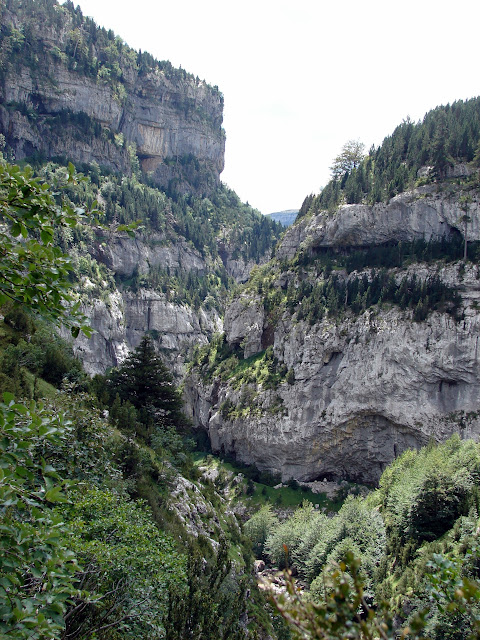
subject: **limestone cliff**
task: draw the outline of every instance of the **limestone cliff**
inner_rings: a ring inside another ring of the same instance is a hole
[[[99,263],[105,265],[110,275],[115,277],[116,285],[108,287],[92,283],[88,277],[81,277],[77,288],[82,296],[84,310],[94,331],[92,338],[79,337],[74,343],[74,349],[89,374],[104,373],[106,369],[120,364],[129,352],[139,344],[143,335],[149,333],[172,370],[180,380],[185,370],[185,362],[194,345],[204,345],[213,334],[223,330],[223,323],[218,310],[214,307],[204,305],[197,309],[146,283],[133,289],[127,283],[134,273],[148,278],[150,270],[160,266],[173,272],[203,274],[213,267],[199,252],[180,238],[175,238],[175,242],[169,242],[165,235],[151,233],[148,238],[140,232],[133,239],[121,234],[111,234],[106,242],[99,234],[88,250]]]
[[[223,98],[218,90],[190,75],[152,60],[144,64],[143,58],[111,33],[99,29],[70,5],[61,6],[52,1],[44,7],[36,3],[9,2],[10,9],[3,7],[1,15],[3,26],[1,47],[2,69],[0,76],[0,130],[18,160],[32,156],[50,158],[58,156],[77,162],[93,162],[127,174],[131,169],[132,153],[137,154],[142,168],[158,185],[167,186],[173,179],[179,189],[206,191],[217,184],[224,165],[224,137],[222,127]],[[42,10],[51,12],[46,23]]]
[[[419,322],[412,321],[412,310],[381,302],[358,314],[346,309],[309,322],[280,302],[274,308],[265,292],[267,280],[255,282],[230,304],[225,316],[225,348],[251,359],[251,368],[263,358],[263,350],[272,344],[276,364],[270,360],[266,367],[280,372],[274,385],[259,382],[259,372],[249,377],[240,371],[241,365],[211,377],[198,365],[187,384],[187,399],[197,427],[208,430],[214,450],[236,455],[242,461],[281,474],[283,479],[312,480],[325,477],[345,477],[375,483],[385,466],[407,448],[421,446],[431,439],[442,440],[454,432],[476,439],[480,434],[480,369],[478,345],[480,326],[480,272],[477,265],[460,261],[419,263],[389,271],[397,286],[402,282],[427,282],[434,277],[461,293],[461,304],[456,318],[444,310],[435,311]],[[328,282],[330,276],[318,275],[314,267],[318,250],[340,251],[388,242],[394,247],[418,238],[434,240],[456,237],[462,230],[465,206],[461,188],[453,183],[426,186],[393,198],[388,204],[342,206],[334,216],[325,212],[313,218],[301,219],[287,231],[276,252],[281,261],[270,263],[271,295],[281,301],[288,288],[298,289],[306,279]],[[480,239],[480,206],[477,192],[470,191],[468,237],[471,241]],[[336,287],[353,279],[373,279],[371,270],[350,273],[340,270],[334,272]],[[299,255],[308,256],[307,264],[294,270],[290,259],[299,260]]]
[[[203,344],[222,327],[223,304],[228,285],[246,280],[253,266],[269,258],[280,229],[241,201],[236,194],[218,180],[224,164],[223,97],[217,87],[211,87],[197,77],[129,47],[114,33],[99,27],[70,2],[60,4],[53,0],[12,0],[0,4],[0,144],[8,160],[31,160],[47,182],[54,182],[65,160],[73,161],[87,176],[75,185],[69,184],[70,204],[81,207],[98,201],[102,224],[59,239],[64,250],[72,254],[79,276],[77,288],[95,333],[91,340],[78,339],[73,346],[89,374],[102,373],[121,362],[129,350],[136,347],[145,332],[149,332],[179,378],[194,344]],[[118,225],[143,222],[133,239],[115,232]]]
[[[462,217],[465,213],[459,200],[462,196],[462,190],[453,182],[447,182],[442,186],[428,184],[403,193],[393,198],[387,203],[381,203],[371,206],[360,204],[350,204],[341,206],[335,213],[322,212],[316,216],[303,218],[287,230],[284,238],[277,251],[277,258],[292,259],[298,250],[313,251],[323,248],[362,247],[392,242],[408,242],[419,239],[428,241],[463,233]],[[480,240],[480,220],[478,213],[480,194],[476,190],[470,197],[472,201],[468,205],[469,211],[475,212],[468,224],[468,240]],[[474,170],[464,165],[458,165],[454,174],[459,177],[472,175]]]

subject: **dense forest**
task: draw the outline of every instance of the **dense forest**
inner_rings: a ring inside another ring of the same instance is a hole
[[[364,497],[349,496],[337,514],[328,516],[307,502],[289,518],[280,522],[269,505],[263,507],[244,526],[253,543],[257,554],[278,566],[288,565],[295,575],[308,586],[308,593],[294,604],[284,601],[285,613],[295,612],[293,619],[312,638],[375,637],[382,630],[381,637],[394,637],[404,624],[403,637],[426,637],[437,639],[477,637],[479,627],[478,590],[479,569],[478,558],[478,492],[479,448],[473,441],[462,441],[456,436],[440,446],[431,445],[419,451],[407,451],[383,473],[377,490]],[[342,567],[349,577],[347,581],[333,568],[346,560]],[[353,606],[356,602],[363,613],[356,618]],[[349,628],[351,635],[345,635],[345,627]]]
[[[479,166],[480,116],[480,100],[476,98],[439,107],[427,113],[421,122],[415,123],[407,119],[386,138],[378,148],[372,147],[366,156],[362,152],[362,145],[346,146],[345,153],[340,155],[332,169],[334,177],[317,196],[307,196],[300,210],[299,218],[309,212],[332,211],[340,204],[388,202],[394,196],[417,184],[419,180],[432,181],[445,178],[455,163],[464,162]],[[419,176],[419,170],[423,167],[429,168],[425,176]]]

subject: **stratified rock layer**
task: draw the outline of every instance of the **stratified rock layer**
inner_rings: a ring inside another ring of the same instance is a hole
[[[212,334],[223,330],[223,322],[217,311],[200,308],[196,310],[186,304],[174,303],[166,294],[144,287],[134,291],[119,285],[118,289],[97,297],[87,294],[84,308],[94,332],[91,338],[79,337],[74,344],[74,350],[81,359],[87,372],[92,375],[105,372],[108,368],[119,365],[130,351],[138,346],[144,334],[148,332],[172,369],[179,378],[184,374],[184,364],[194,345],[204,345]],[[167,245],[164,237],[159,234],[152,234],[147,238],[139,234],[133,239],[113,233],[108,242],[97,240],[91,248],[92,254],[109,268],[119,281],[131,277],[133,273],[148,274],[149,269],[158,266],[184,272],[205,273],[209,267],[201,255],[181,238]]]
[[[308,250],[332,247],[362,247],[379,245],[389,242],[410,242],[414,240],[423,239],[427,241],[439,239],[463,232],[462,218],[465,213],[459,200],[459,191],[452,183],[442,191],[434,185],[427,185],[398,195],[387,204],[381,203],[371,206],[358,204],[344,205],[334,214],[323,212],[311,218],[300,219],[294,226],[288,228],[277,252],[278,258],[292,259],[299,249]],[[479,194],[475,192],[468,206],[468,214],[471,219],[468,225],[468,240],[480,240]],[[463,172],[469,173],[467,166]]]
[[[412,311],[391,307],[373,308],[356,317],[347,312],[340,321],[326,318],[313,326],[304,321],[296,321],[288,311],[276,322],[273,339],[275,356],[291,373],[275,390],[265,390],[259,385],[250,385],[250,397],[254,398],[249,411],[238,412],[235,418],[220,409],[228,399],[230,407],[238,406],[246,396],[246,388],[237,388],[222,380],[202,381],[196,373],[187,381],[186,395],[196,426],[208,430],[214,451],[234,454],[241,461],[257,465],[261,469],[280,473],[283,479],[312,480],[325,477],[344,477],[375,483],[385,466],[406,449],[426,444],[430,439],[443,440],[456,431],[463,437],[478,437],[480,433],[480,368],[479,364],[480,308],[480,274],[477,267],[458,263],[445,266],[415,265],[395,273],[398,279],[414,273],[421,280],[437,274],[444,283],[458,288],[462,297],[461,320],[456,320],[446,313],[433,312],[424,322],[412,322]],[[366,246],[424,238],[435,239],[460,233],[462,226],[461,194],[453,187],[448,193],[431,186],[398,196],[387,205],[341,207],[336,217],[325,213],[312,219],[301,220],[287,231],[276,253],[279,258],[291,258],[301,249],[314,253],[318,247]],[[225,328],[227,342],[245,347],[245,357],[261,350],[267,328],[260,299],[243,295],[233,301],[226,314]],[[478,200],[474,197],[469,209],[468,239],[480,239]]]
[[[77,162],[93,162],[127,174],[131,169],[131,151],[136,151],[143,170],[149,173],[157,184],[165,186],[172,180],[187,182],[190,192],[194,187],[193,182],[202,190],[215,185],[224,166],[223,98],[218,90],[187,74],[173,80],[157,66],[142,74],[132,61],[123,65],[120,84],[100,77],[91,77],[67,65],[67,61],[52,58],[51,52],[65,48],[73,28],[71,14],[58,10],[62,17],[56,25],[34,24],[31,37],[47,56],[39,56],[34,66],[22,62],[22,56],[16,55],[0,76],[0,130],[18,160],[34,155],[50,158],[61,157]],[[2,22],[22,30],[22,15],[3,9]],[[184,158],[195,158],[195,168],[182,166]]]

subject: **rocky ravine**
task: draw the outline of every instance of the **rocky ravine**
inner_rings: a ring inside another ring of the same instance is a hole
[[[163,293],[145,287],[135,292],[121,286],[113,291],[107,291],[98,297],[89,292],[95,288],[85,277],[82,286],[85,314],[89,317],[94,333],[89,340],[81,335],[74,342],[75,353],[80,357],[87,372],[91,375],[104,372],[110,367],[119,365],[133,348],[137,347],[146,331],[150,333],[156,346],[179,380],[185,373],[185,362],[194,346],[206,344],[214,333],[222,333],[224,320],[215,308],[195,310],[186,304],[175,304]],[[150,234],[146,237],[139,233],[133,239],[121,234],[111,234],[107,241],[103,241],[100,233],[90,248],[92,256],[99,262],[104,264],[117,279],[128,279],[136,272],[147,275],[149,270],[158,266],[185,273],[190,271],[203,276],[212,266],[199,252],[181,237],[176,237],[174,241],[159,233]],[[254,265],[253,261],[246,262],[240,258],[232,259],[229,247],[222,247],[222,256],[227,273],[240,282],[245,281]]]
[[[245,388],[235,389],[219,379],[205,383],[194,373],[187,382],[186,395],[196,426],[208,430],[214,451],[232,452],[242,461],[281,474],[283,479],[311,480],[325,477],[347,477],[369,482],[377,481],[384,467],[405,449],[425,444],[432,438],[441,441],[456,431],[463,437],[477,437],[480,433],[480,372],[479,359],[480,311],[480,275],[476,266],[453,264],[439,269],[441,280],[458,286],[463,300],[464,318],[457,322],[450,315],[434,312],[423,323],[412,323],[410,311],[402,311],[397,307],[369,310],[360,316],[346,315],[343,322],[325,318],[313,327],[305,322],[293,322],[290,314],[285,313],[274,328],[274,353],[278,359],[294,372],[294,380],[282,382],[276,390],[253,389],[250,414],[230,420],[222,416],[221,405],[228,399],[236,406],[248,392]],[[428,197],[423,189],[396,197],[389,205],[342,207],[336,217],[324,216],[301,221],[288,231],[277,253],[280,257],[293,256],[298,249],[327,243],[338,246],[376,244],[387,239],[394,241],[458,233],[462,213],[459,198],[452,194],[433,193]],[[262,301],[258,298],[244,296],[235,300],[227,311],[225,322],[226,339],[231,344],[243,343],[246,357],[263,349],[266,325]],[[479,239],[480,212],[478,202],[470,204],[469,238]],[[408,269],[422,278],[437,272],[437,266],[414,265]]]

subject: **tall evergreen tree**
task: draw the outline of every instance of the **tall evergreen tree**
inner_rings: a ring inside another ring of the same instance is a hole
[[[431,155],[436,176],[441,179],[445,177],[446,171],[448,166],[453,164],[453,160],[449,157],[447,149],[448,131],[448,125],[446,113],[442,110],[439,110],[431,149]]]
[[[182,401],[171,374],[155,351],[153,343],[150,337],[145,335],[139,345],[127,358],[121,367],[112,371],[108,380],[110,392],[114,398],[117,393],[123,402],[130,402],[137,410],[139,420],[148,427],[172,425],[178,427],[187,425],[187,420],[182,411]]]

